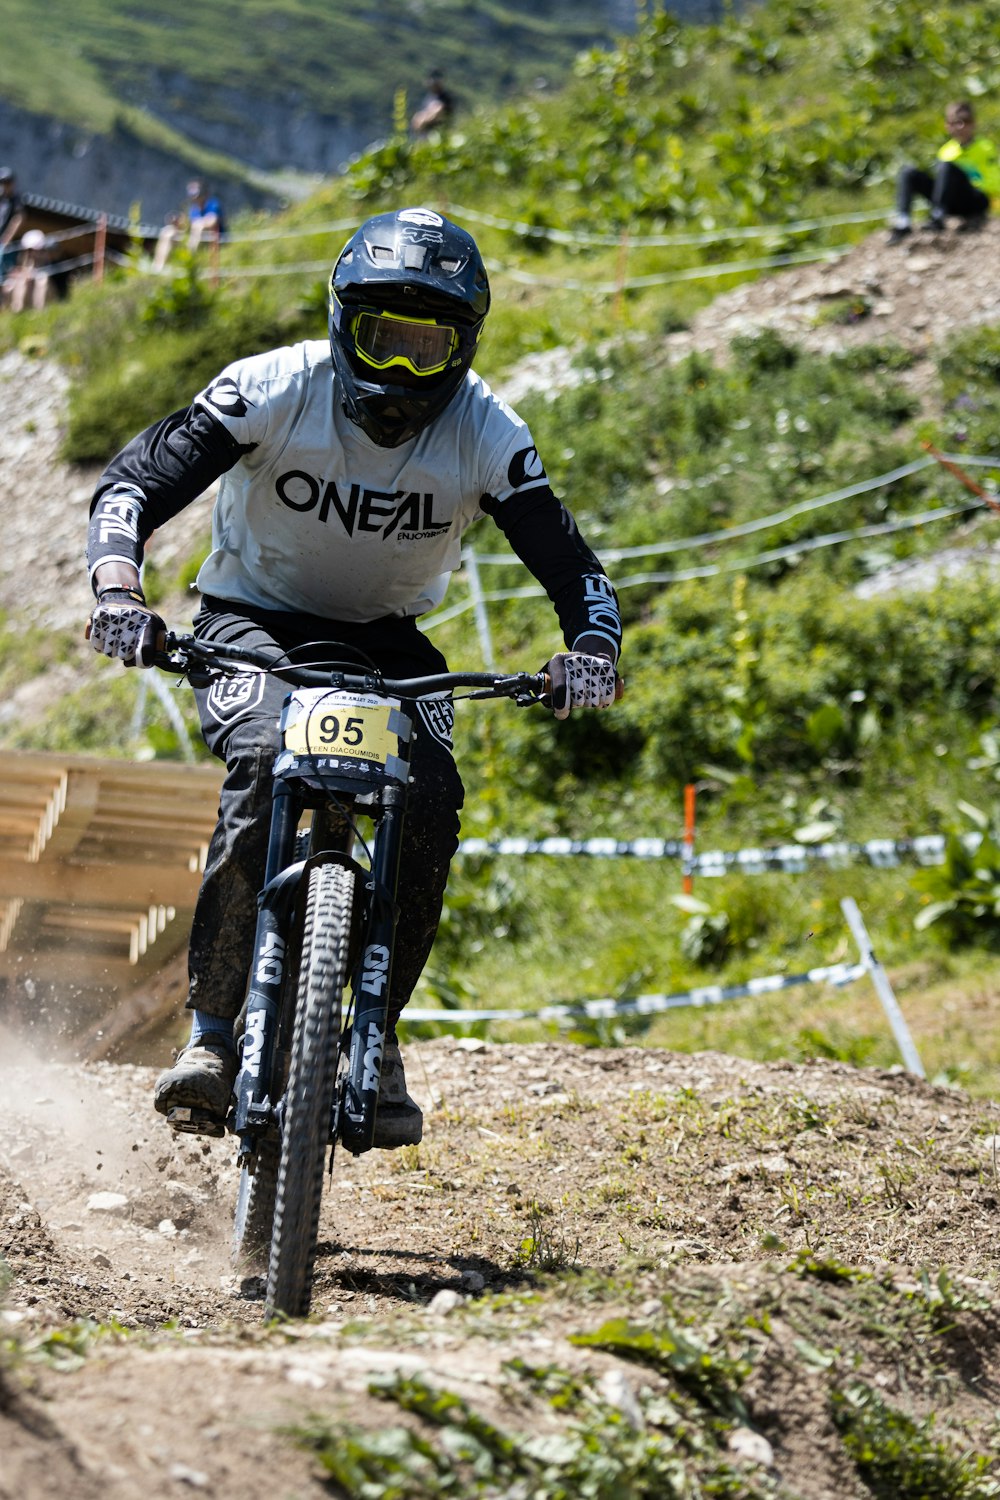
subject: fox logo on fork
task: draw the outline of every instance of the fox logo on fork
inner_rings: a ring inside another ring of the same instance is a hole
[[[367,1092],[377,1087],[380,1074],[385,1035],[374,1022],[370,1022],[364,1059],[364,1072],[362,1086],[363,1091]]]

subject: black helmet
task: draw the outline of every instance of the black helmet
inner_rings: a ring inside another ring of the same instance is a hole
[[[329,330],[334,365],[343,385],[345,412],[377,444],[392,448],[413,437],[442,412],[462,384],[471,364],[490,303],[488,276],[476,245],[469,234],[430,209],[412,208],[376,215],[365,222],[344,247],[329,281]]]

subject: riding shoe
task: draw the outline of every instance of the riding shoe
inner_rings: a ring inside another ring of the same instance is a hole
[[[383,1056],[373,1141],[374,1147],[382,1149],[394,1149],[407,1145],[417,1145],[422,1139],[422,1113],[420,1108],[407,1092],[404,1069],[398,1043],[394,1038],[387,1038]]]
[[[238,1069],[238,1061],[235,1049],[209,1033],[189,1043],[180,1051],[173,1066],[160,1074],[154,1088],[154,1108],[164,1116],[177,1107],[204,1110],[222,1120],[226,1117]]]

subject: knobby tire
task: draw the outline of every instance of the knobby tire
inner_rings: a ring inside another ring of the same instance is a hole
[[[231,1257],[236,1272],[266,1275],[272,1238],[280,1154],[280,1143],[277,1128],[273,1128],[259,1139],[252,1160],[242,1164],[235,1210]],[[281,1098],[287,1084],[290,1051],[300,967],[300,933],[295,933],[289,946],[280,1024],[270,1092],[274,1099]],[[307,846],[296,844],[296,858],[305,858],[308,852]],[[237,1032],[242,1033],[245,1017],[241,1016]]]
[[[232,1257],[235,1270],[249,1272],[266,1270],[272,1236],[279,1164],[279,1146],[277,1138],[268,1136],[258,1143],[253,1172],[244,1164],[242,1168],[235,1216]]]
[[[328,1149],[339,1049],[343,993],[348,975],[348,957],[354,891],[352,874],[340,864],[319,864],[310,871],[306,905],[288,1086],[285,1094],[265,1311],[265,1315],[305,1316],[309,1310],[316,1252],[325,1158]]]

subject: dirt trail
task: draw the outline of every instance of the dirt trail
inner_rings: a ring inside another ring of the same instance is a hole
[[[744,1423],[718,1440],[747,1479],[742,1494],[850,1500],[871,1494],[831,1420],[833,1385],[863,1379],[870,1392],[969,1451],[994,1455],[1000,1379],[998,1109],[900,1075],[826,1063],[767,1066],[719,1056],[440,1040],[407,1048],[408,1078],[427,1115],[421,1148],[338,1163],[324,1203],[312,1321],[263,1331],[259,1281],[233,1276],[227,1245],[235,1183],[231,1144],[172,1136],[150,1109],[152,1069],[131,1065],[40,1062],[0,1033],[0,1255],[12,1278],[0,1301],[0,1496],[165,1500],[194,1490],[272,1500],[321,1494],[319,1470],[284,1430],[314,1414],[381,1432],[388,1416],[370,1381],[395,1370],[455,1392],[510,1432],[565,1435],[565,1417],[515,1384],[512,1361],[560,1369],[604,1396],[621,1426],[650,1424],[648,1393],[678,1399],[665,1374],[569,1340],[619,1313],[655,1339],[667,1313],[718,1348],[745,1350]],[[989,225],[971,248],[953,235],[892,250],[875,234],[835,266],[800,268],[723,296],[669,345],[720,350],[733,335],[768,323],[814,347],[893,338],[922,352],[951,328],[1000,318],[1000,225]],[[90,483],[55,457],[66,383],[43,364],[13,353],[0,360],[0,385],[12,405],[0,442],[0,473],[48,497],[56,537],[77,539]],[[82,617],[88,604],[72,541],[52,553],[50,585],[34,596],[62,599],[60,625]],[[16,582],[32,555],[33,529],[11,516],[0,604],[17,610]],[[862,297],[867,315],[846,329],[816,317],[831,300]],[[11,711],[28,714],[52,682],[26,686]],[[933,366],[922,358],[906,376],[924,394]],[[938,1479],[925,1493],[958,1494],[955,1481]]]
[[[600,1375],[616,1361],[569,1345],[567,1335],[600,1321],[581,1275],[609,1280],[621,1311],[648,1316],[674,1288],[712,1285],[712,1304],[771,1276],[805,1252],[909,1279],[921,1267],[992,1285],[1000,1265],[995,1111],[895,1072],[857,1071],[835,1063],[766,1066],[710,1054],[501,1045],[446,1039],[408,1047],[410,1085],[428,1114],[425,1143],[405,1152],[339,1160],[324,1203],[313,1321],[278,1334],[261,1330],[260,1282],[232,1276],[226,1250],[235,1177],[230,1144],[173,1136],[149,1108],[153,1070],[131,1066],[40,1064],[6,1041],[3,1053],[4,1116],[0,1130],[0,1252],[13,1270],[2,1323],[23,1345],[16,1379],[30,1378],[19,1416],[0,1410],[5,1461],[0,1496],[55,1494],[71,1473],[75,1493],[159,1499],[192,1487],[257,1496],[310,1494],[317,1482],[312,1461],[275,1433],[312,1411],[384,1422],[367,1387],[373,1375],[399,1369],[466,1394],[503,1417],[504,1371],[512,1357]],[[759,1425],[791,1495],[862,1495],[843,1477],[836,1434],[820,1435],[802,1452],[802,1437],[818,1420],[797,1383],[773,1376],[762,1390]],[[977,1323],[979,1383],[950,1397],[956,1421],[983,1422],[1000,1366],[993,1322]],[[112,1329],[77,1360],[72,1342],[38,1347],[44,1331],[83,1319]],[[535,1272],[544,1265],[563,1274],[544,1319],[530,1311]],[[261,1426],[253,1437],[237,1436],[236,1422],[249,1401],[261,1402]],[[907,1376],[888,1359],[887,1388],[905,1393]],[[837,1340],[865,1339],[846,1313]],[[831,1488],[814,1488],[822,1457]]]

